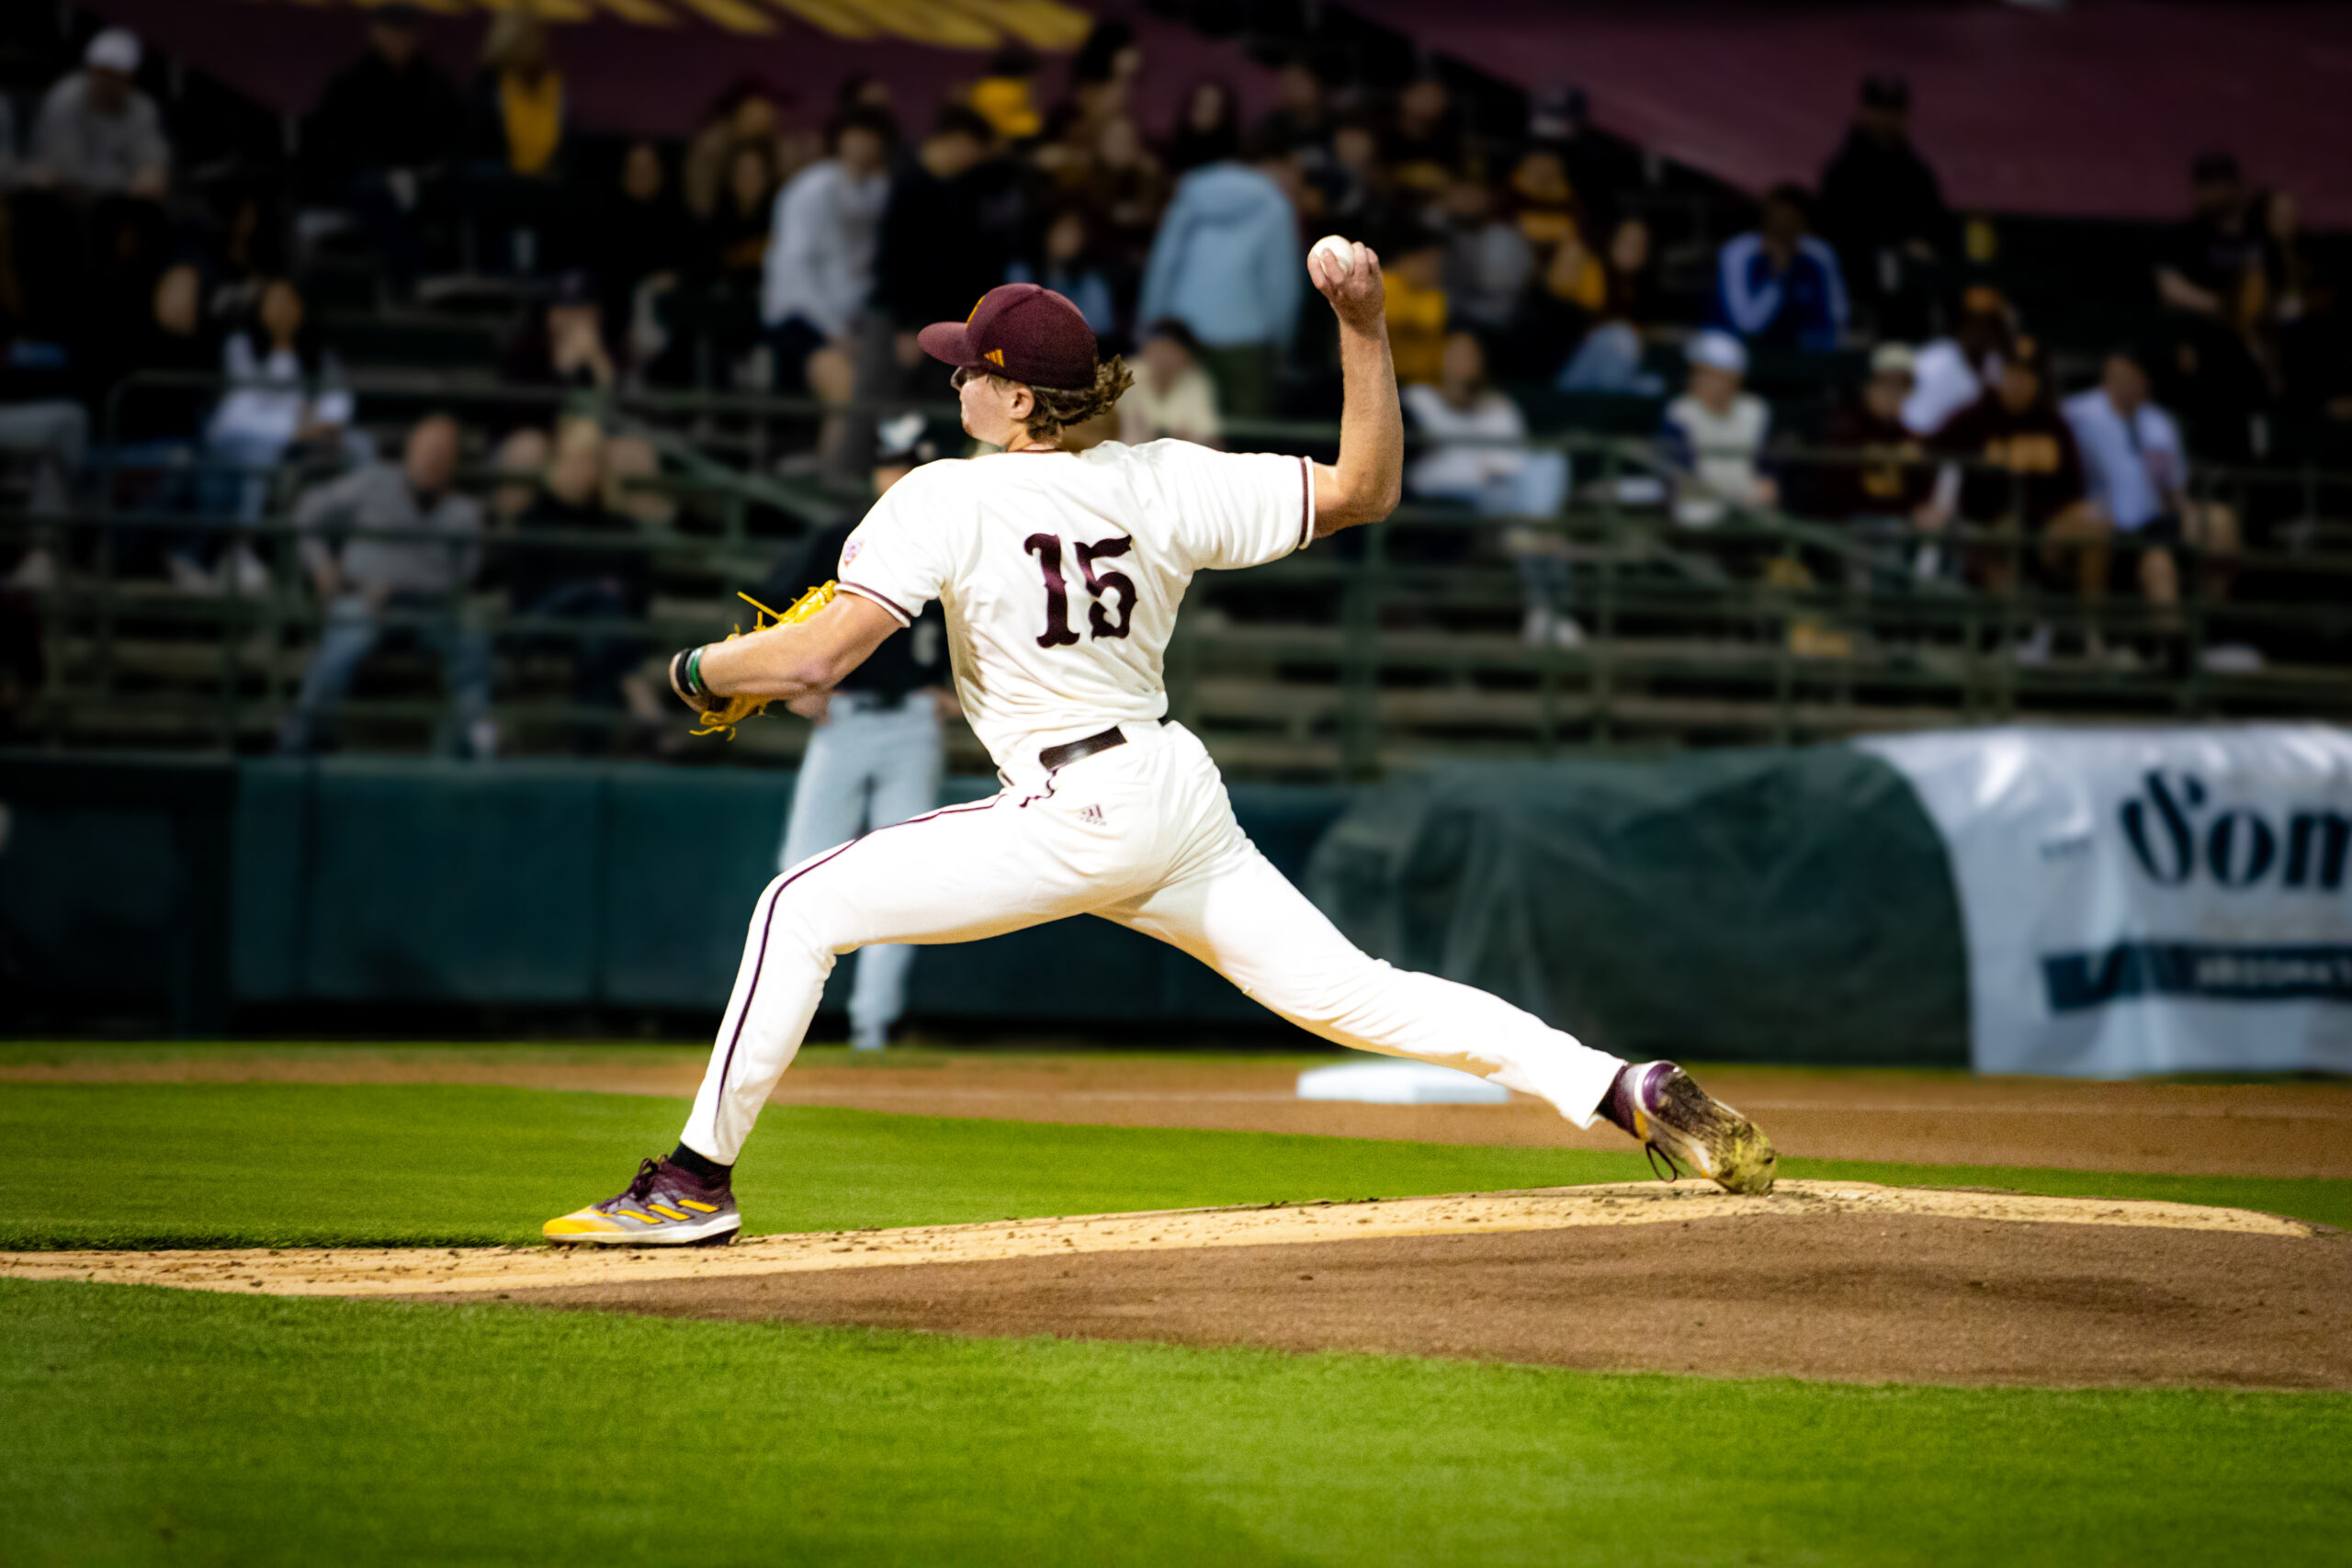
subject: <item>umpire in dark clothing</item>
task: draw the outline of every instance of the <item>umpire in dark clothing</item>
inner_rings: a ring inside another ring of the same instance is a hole
[[[935,602],[927,605],[904,636],[892,637],[830,693],[793,703],[793,710],[817,724],[799,771],[779,857],[784,871],[863,834],[929,811],[936,804],[944,763],[942,719],[955,712],[942,612]],[[859,950],[849,1009],[853,1047],[879,1050],[902,1010],[913,947],[887,944]],[[847,521],[819,530],[769,577],[761,599],[780,612],[808,589],[837,578],[842,549],[857,525]],[[875,457],[874,481],[877,495],[937,451],[924,436],[922,415],[911,412],[883,423]]]

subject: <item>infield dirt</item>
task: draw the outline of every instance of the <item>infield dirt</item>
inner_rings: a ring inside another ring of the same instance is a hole
[[[2297,1221],[2220,1207],[1790,1181],[1771,1198],[1744,1200],[1696,1186],[1622,1185],[1257,1209],[1203,1210],[763,1237],[730,1248],[603,1253],[527,1248],[26,1254],[0,1257],[0,1275],[171,1285],[192,1289],[614,1311],[709,1318],[1461,1357],[1600,1369],[1951,1383],[2352,1388],[2352,1238]]]
[[[2166,1384],[2352,1389],[2352,1249],[2341,1236],[2317,1240],[1895,1216],[1827,1226],[1812,1218],[1769,1216],[1697,1220],[1665,1228],[1600,1228],[1031,1258],[698,1280],[627,1282],[513,1292],[511,1303],[702,1317],[943,1330],[1442,1356],[1601,1369],[1874,1382],[2075,1386]]]

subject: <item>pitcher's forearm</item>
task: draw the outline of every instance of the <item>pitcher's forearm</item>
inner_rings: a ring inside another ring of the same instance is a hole
[[[789,701],[829,689],[840,678],[819,638],[802,622],[704,646],[695,662],[703,688],[719,696],[750,695]]]
[[[673,660],[673,684],[688,705],[707,712],[707,698],[742,696],[790,702],[831,690],[900,628],[898,618],[868,598],[843,593],[804,619],[684,651]]]
[[[1317,502],[1317,536],[1386,517],[1400,501],[1404,449],[1404,430],[1391,351],[1384,321],[1374,330],[1361,330],[1342,324],[1340,334],[1343,390],[1340,445],[1337,463],[1331,472],[1339,494]]]

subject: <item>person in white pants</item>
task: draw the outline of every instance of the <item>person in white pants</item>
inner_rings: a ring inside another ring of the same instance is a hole
[[[778,871],[785,872],[865,832],[901,822],[936,805],[944,762],[943,720],[956,711],[947,682],[944,618],[934,605],[926,607],[904,637],[891,638],[832,690],[794,701],[792,709],[817,723],[799,770],[779,853]],[[860,950],[848,1007],[853,1048],[878,1052],[903,1011],[913,947],[890,942]],[[808,588],[830,579],[855,525],[841,524],[820,529],[770,577],[763,596],[771,604],[789,604]],[[915,412],[880,425],[873,478],[877,497],[937,453],[923,436],[923,416]]]
[[[774,1086],[794,1057],[836,958],[871,943],[967,942],[1083,912],[1116,921],[1192,953],[1278,1014],[1332,1043],[1453,1066],[1546,1100],[1580,1127],[1601,1116],[1736,1192],[1769,1191],[1775,1156],[1763,1134],[1668,1062],[1626,1065],[1471,987],[1396,969],[1356,950],[1240,833],[1216,764],[1188,729],[1167,723],[1162,659],[1192,575],[1272,561],[1344,527],[1385,518],[1399,498],[1404,442],[1376,255],[1337,238],[1317,243],[1307,267],[1339,317],[1345,404],[1337,465],[1283,456],[1224,454],[1175,440],[1064,451],[1061,432],[1111,408],[1132,379],[1117,358],[1104,364],[1077,307],[1035,284],[991,289],[966,322],[937,322],[919,334],[924,351],[954,366],[965,429],[1001,453],[921,468],[882,498],[842,550],[837,597],[803,622],[676,654],[672,684],[690,705],[708,713],[740,695],[792,702],[831,689],[934,599],[944,607],[955,679],[967,720],[1000,768],[1000,795],[928,813],[831,849],[776,877],[759,898],[708,1069],[675,1150],[645,1161],[623,1192],[545,1224],[556,1243],[647,1246],[726,1241],[741,1229],[731,1168]]]

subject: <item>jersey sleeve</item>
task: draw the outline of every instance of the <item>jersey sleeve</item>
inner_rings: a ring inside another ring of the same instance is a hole
[[[1193,566],[1198,569],[1242,568],[1270,562],[1308,545],[1313,532],[1313,464],[1304,457],[1266,454],[1227,454],[1184,441],[1162,440],[1139,449],[1148,459],[1151,475]]]
[[[889,611],[903,626],[910,625],[924,605],[939,596],[944,576],[935,544],[941,529],[925,525],[925,502],[952,503],[933,483],[919,482],[921,470],[901,480],[880,498],[842,547],[836,573],[840,590],[870,600]]]

